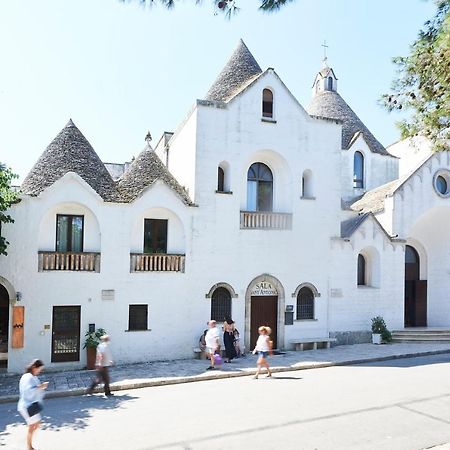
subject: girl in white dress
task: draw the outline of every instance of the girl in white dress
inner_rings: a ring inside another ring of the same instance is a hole
[[[259,357],[257,361],[257,370],[254,378],[258,379],[262,366],[267,367],[267,377],[271,377],[272,375],[267,359],[268,355],[272,355],[272,348],[273,342],[270,340],[271,328],[267,326],[260,326],[258,329],[259,335],[253,354],[258,353]]]

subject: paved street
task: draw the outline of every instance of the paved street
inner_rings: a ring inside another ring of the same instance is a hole
[[[349,366],[278,373],[274,379],[244,377],[118,392],[114,398],[107,399],[100,395],[89,397],[69,397],[49,400],[46,404],[44,429],[37,434],[36,447],[43,450],[70,449],[97,449],[102,448],[127,450],[154,449],[180,450],[227,449],[368,449],[411,450],[429,448],[450,442],[450,354]],[[0,404],[0,443],[9,450],[23,449],[25,427],[15,411],[15,404]]]
[[[222,368],[213,372],[204,370],[208,365],[207,361],[194,359],[165,361],[126,365],[118,365],[112,369],[113,389],[127,389],[150,386],[167,383],[173,383],[245,375],[255,371],[255,357],[248,356],[235,360],[230,364],[224,364]],[[402,357],[435,352],[450,352],[450,342],[430,342],[428,343],[398,343],[387,345],[359,344],[338,346],[334,348],[300,352],[291,351],[272,357],[272,365],[277,370],[299,369],[344,364],[349,364],[382,358]],[[49,383],[48,395],[64,395],[78,393],[84,393],[93,376],[93,372],[85,370],[71,370],[73,371],[53,372],[46,371],[41,378]],[[18,393],[18,382],[20,375],[0,375],[0,403],[6,400],[16,400]]]

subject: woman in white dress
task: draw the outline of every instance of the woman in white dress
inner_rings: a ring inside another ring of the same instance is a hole
[[[41,414],[44,392],[48,388],[48,383],[41,383],[38,377],[38,375],[42,372],[44,365],[42,361],[37,359],[27,366],[26,371],[22,376],[19,383],[19,390],[20,396],[17,408],[19,412],[23,417],[28,425],[27,442],[27,446],[28,450],[34,450],[32,443],[33,433],[39,428],[41,421]]]

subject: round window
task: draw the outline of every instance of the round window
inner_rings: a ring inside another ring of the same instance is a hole
[[[447,193],[448,187],[447,182],[443,176],[439,175],[436,179],[436,188],[438,191],[439,192],[444,195]]]
[[[440,170],[435,174],[434,179],[434,187],[438,195],[442,197],[449,197],[450,195],[450,172],[446,170]]]

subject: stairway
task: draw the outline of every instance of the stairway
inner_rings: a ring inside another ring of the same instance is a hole
[[[450,328],[436,328],[418,327],[413,328],[407,328],[400,330],[394,330],[392,333],[392,342],[450,342]]]

